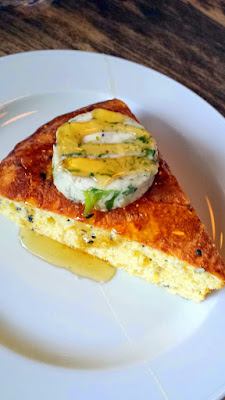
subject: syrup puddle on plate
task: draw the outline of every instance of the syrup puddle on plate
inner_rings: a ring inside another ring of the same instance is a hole
[[[116,272],[116,268],[112,266],[107,262],[90,255],[79,250],[75,250],[52,239],[41,235],[26,228],[20,228],[20,232],[19,234],[22,245],[27,250],[34,255],[55,266],[66,269],[77,276],[90,279],[96,282],[105,283],[112,279]]]

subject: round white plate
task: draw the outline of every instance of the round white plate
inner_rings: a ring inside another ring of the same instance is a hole
[[[55,268],[27,253],[19,244],[17,227],[0,215],[0,309],[1,315],[0,346],[0,398],[5,400],[76,399],[167,399],[179,400],[199,399],[219,399],[225,391],[225,344],[224,340],[225,324],[225,290],[211,294],[204,302],[197,304],[172,295],[162,289],[120,271],[113,280],[104,285],[77,278],[65,270]],[[1,89],[0,94],[0,159],[7,155],[15,144],[34,132],[39,126],[56,116],[89,104],[117,97],[125,101],[140,121],[150,130],[157,140],[160,150],[199,214],[220,251],[224,257],[223,236],[225,229],[224,207],[225,169],[224,157],[225,141],[225,119],[202,99],[181,85],[155,71],[127,61],[103,55],[71,51],[39,51],[0,58]]]

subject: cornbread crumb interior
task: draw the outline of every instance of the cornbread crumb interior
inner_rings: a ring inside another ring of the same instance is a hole
[[[218,277],[206,271],[202,268],[197,268],[177,258],[167,255],[160,251],[131,240],[124,238],[112,231],[97,228],[89,224],[41,209],[36,208],[22,202],[15,202],[0,196],[0,212],[8,218],[14,221],[21,226],[25,226],[40,234],[51,238],[70,247],[84,251],[99,258],[107,261],[112,265],[155,284],[165,287],[170,292],[198,302],[204,299],[207,292],[216,289],[220,289],[223,285],[223,281]]]

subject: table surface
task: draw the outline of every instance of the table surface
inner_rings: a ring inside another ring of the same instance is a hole
[[[60,0],[51,2],[48,0],[38,5],[14,9],[0,10],[0,56],[33,50],[52,49],[75,49],[109,54],[125,58],[153,68],[169,76],[187,86],[209,102],[220,112],[225,116],[225,2],[221,0],[112,0]]]

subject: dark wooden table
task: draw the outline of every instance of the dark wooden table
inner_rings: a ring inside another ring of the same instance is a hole
[[[192,89],[214,106],[220,112],[225,116],[225,1],[218,0],[86,0],[58,0],[51,3],[46,2],[35,6],[0,11],[0,56],[32,50],[47,49],[77,49],[110,54],[129,59],[153,68],[171,77]]]

